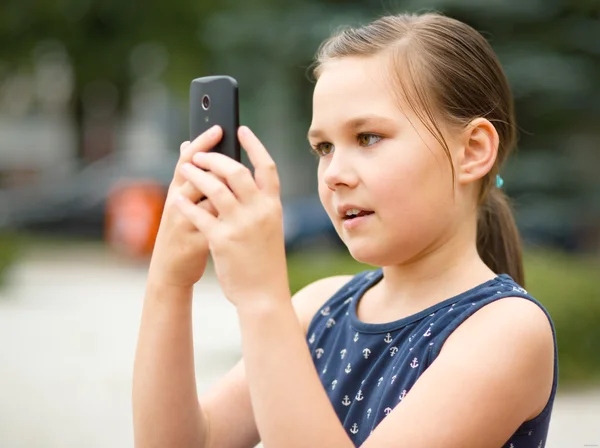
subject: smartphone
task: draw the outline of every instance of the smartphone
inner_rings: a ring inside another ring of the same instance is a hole
[[[239,125],[239,111],[238,84],[236,80],[229,76],[210,76],[193,79],[190,88],[190,142],[214,125],[219,125],[223,131],[223,136],[220,141],[211,151],[219,152],[239,162],[241,161],[240,146],[237,136]]]

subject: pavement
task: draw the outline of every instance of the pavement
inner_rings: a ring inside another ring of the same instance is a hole
[[[83,245],[32,251],[11,271],[8,284],[0,293],[0,448],[121,448],[133,447],[131,408],[131,384],[134,356],[145,285],[147,265],[130,261],[99,247]],[[241,355],[240,333],[234,308],[223,296],[213,275],[207,275],[196,285],[194,308],[194,339],[198,388],[199,394],[211,387],[219,377],[232,367]],[[553,414],[547,448],[572,448],[600,446],[600,390],[587,390],[579,393],[559,393]]]

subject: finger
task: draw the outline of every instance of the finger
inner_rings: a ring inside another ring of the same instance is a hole
[[[196,188],[203,193],[211,202],[217,211],[219,215],[225,215],[229,213],[237,207],[239,203],[232,192],[224,182],[220,180],[215,176],[202,170],[191,163],[187,163],[182,166],[181,170],[184,177]]]
[[[184,184],[179,188],[179,193],[187,198],[194,203],[199,203],[202,199],[206,197],[204,193],[198,190],[190,181],[186,180]],[[206,173],[216,178],[221,181],[224,180],[213,173]]]
[[[208,198],[205,198],[195,205],[198,207],[206,211],[212,215],[213,216],[218,217],[218,212],[214,206],[212,204]]]
[[[186,198],[179,195],[175,202],[185,217],[201,232],[209,239],[210,239],[213,230],[218,222],[218,218],[205,209],[194,204]]]
[[[180,153],[183,153],[184,149],[191,143],[190,141],[187,141],[183,142],[180,146]]]
[[[174,172],[173,183],[178,186],[182,185],[185,181],[185,179],[182,175],[180,169],[183,164],[190,163],[194,154],[198,152],[208,152],[218,143],[222,136],[222,129],[216,125],[199,135],[195,140],[194,140],[187,145],[183,144],[181,146],[181,153]]]
[[[225,182],[240,202],[247,202],[255,195],[260,192],[249,169],[242,164],[225,155],[218,153],[197,153],[193,156],[192,161],[196,166],[213,174]]]
[[[241,126],[238,131],[238,137],[242,146],[248,155],[249,160],[255,169],[255,175],[256,183],[259,189],[264,190],[272,194],[279,194],[280,188],[280,184],[275,163],[264,146],[249,128],[245,126]]]
[[[181,187],[179,191],[179,195],[185,197],[191,202],[203,208],[215,216],[218,216],[217,210],[203,193],[198,191],[189,181],[185,181],[187,182]]]

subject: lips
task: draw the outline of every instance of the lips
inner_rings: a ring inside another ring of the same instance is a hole
[[[365,210],[361,211],[357,214],[351,215],[347,215],[342,217],[343,220],[348,220],[353,219],[359,217],[370,215],[374,213],[375,212],[369,211],[363,211]]]
[[[374,213],[373,211],[355,204],[345,204],[337,207],[337,213],[340,218],[345,219],[351,219],[356,217],[369,215]]]

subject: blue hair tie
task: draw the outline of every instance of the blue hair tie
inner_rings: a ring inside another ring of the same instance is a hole
[[[496,175],[496,187],[500,189],[504,185],[504,181],[500,175]]]

